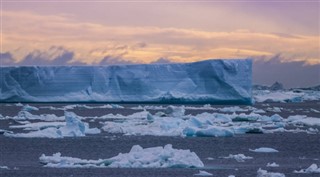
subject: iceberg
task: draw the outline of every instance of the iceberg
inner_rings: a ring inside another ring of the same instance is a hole
[[[209,60],[190,63],[158,64],[152,64],[101,66],[31,66],[9,67],[0,67],[0,102],[114,102],[137,103],[201,103],[224,104],[252,104],[251,94],[252,78],[252,61],[248,59],[246,60]]]
[[[82,168],[95,167],[126,168],[200,168],[205,167],[203,163],[197,155],[196,153],[189,151],[191,150],[174,149],[171,144],[168,144],[163,147],[160,146],[156,147],[144,148],[139,145],[134,145],[128,153],[120,153],[116,156],[112,157],[108,159],[90,160],[61,156],[61,153],[57,153],[50,156],[46,156],[43,153],[39,159],[41,163],[45,165],[45,167],[60,168]]]

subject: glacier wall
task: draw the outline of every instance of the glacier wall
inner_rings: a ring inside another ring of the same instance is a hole
[[[252,60],[207,60],[193,63],[155,64],[127,65],[103,66],[34,66],[0,67],[0,77],[1,81],[0,94],[0,102],[105,102],[150,103],[199,103],[222,104],[251,104],[252,68]]]

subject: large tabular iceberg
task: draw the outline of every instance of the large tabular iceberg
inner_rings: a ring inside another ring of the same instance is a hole
[[[252,60],[207,60],[193,63],[157,64],[125,65],[113,66],[60,66],[42,67],[38,66],[4,67],[0,67],[0,87],[0,101],[5,102],[113,102],[146,102],[153,103],[157,102],[164,103],[186,103],[247,104],[251,104]]]

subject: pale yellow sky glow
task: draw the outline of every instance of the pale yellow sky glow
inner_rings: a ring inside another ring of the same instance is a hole
[[[267,59],[280,54],[283,62],[298,61],[303,61],[309,64],[320,64],[319,37],[319,17],[315,16],[311,19],[298,18],[294,21],[290,18],[276,17],[278,12],[266,5],[266,9],[271,8],[268,16],[253,7],[261,8],[262,4],[248,4],[249,7],[242,3],[228,6],[224,3],[214,4],[193,4],[173,3],[140,5],[142,3],[129,3],[125,4],[109,3],[78,4],[74,3],[55,3],[51,4],[45,3],[27,3],[20,6],[16,3],[4,2],[2,16],[2,53],[9,52],[17,64],[29,54],[36,51],[46,55],[42,58],[50,60],[61,54],[59,50],[52,50],[52,46],[58,46],[75,53],[71,62],[82,62],[88,64],[97,64],[106,57],[110,57],[140,63],[149,63],[161,58],[165,58],[178,62],[184,62],[195,61],[212,58],[262,58]],[[287,16],[292,15],[299,4],[292,7],[288,5]],[[312,8],[304,18],[319,14]],[[241,7],[249,8],[241,11]],[[285,4],[280,4],[286,8]],[[318,26],[313,24],[318,22]]]

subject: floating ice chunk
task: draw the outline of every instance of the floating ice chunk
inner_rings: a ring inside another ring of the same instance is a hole
[[[272,163],[267,163],[267,165],[265,166],[270,167],[279,167],[279,164],[278,164],[274,162]]]
[[[9,167],[7,166],[0,166],[0,171],[2,169],[9,170]]]
[[[316,110],[317,109],[310,108],[311,111],[316,113],[320,113],[320,111]]]
[[[199,173],[193,175],[198,176],[212,176],[214,175],[210,173],[203,170],[199,170]]]
[[[23,138],[63,138],[61,131],[60,131],[56,128],[51,127],[42,130],[34,131],[27,133],[15,133],[17,134],[9,133],[5,133],[4,135],[8,137]]]
[[[269,172],[260,168],[257,172],[257,177],[284,177],[286,176],[282,173],[273,172]]]
[[[320,167],[317,166],[317,164],[313,164],[311,165],[306,169],[302,169],[298,171],[296,170],[295,169],[294,173],[320,173]]]
[[[304,94],[305,93],[297,93],[290,91],[254,91],[253,94],[254,94],[254,98],[256,102],[300,102],[303,100],[302,98]]]
[[[63,135],[64,136],[85,136],[85,124],[79,119],[76,117],[78,116],[71,112],[65,112],[65,117],[66,125],[63,127],[59,128],[59,129]]]
[[[296,120],[292,121],[291,123],[297,124],[301,124],[309,126],[320,126],[320,118],[306,117],[308,118],[303,118]]]
[[[260,121],[271,122],[282,122],[283,120],[283,119],[280,115],[276,114],[273,115],[269,117],[270,116],[262,116],[260,117]]]
[[[15,106],[19,106],[20,107],[24,105],[20,103],[16,103]]]
[[[39,109],[39,108],[32,106],[31,106],[27,104],[28,105],[24,105],[22,109],[22,111],[38,111]]]
[[[21,128],[25,130],[39,130],[52,127],[57,128],[65,126],[67,124],[64,122],[36,122],[34,123],[27,123],[23,125],[13,125],[9,126],[9,128],[14,129]]]
[[[59,117],[53,114],[48,114],[34,115],[27,111],[21,111],[17,114],[19,115],[12,118],[15,120],[35,120],[52,121],[60,121],[66,119],[63,116]]]
[[[257,110],[253,110],[253,113],[262,114],[267,112],[262,109],[255,109]]]
[[[143,148],[138,145],[134,145],[131,149],[129,153],[120,154],[114,157],[107,159],[92,160],[88,160],[70,157],[64,157],[59,153],[53,154],[53,156],[46,156],[43,153],[39,159],[41,163],[45,164],[46,167],[54,167],[58,168],[71,167],[102,167],[125,168],[171,168],[173,167],[180,168],[203,167],[204,165],[200,159],[195,153],[189,150],[185,150],[175,149],[171,147],[173,146],[169,144],[163,147],[159,146],[160,147]]]
[[[253,149],[255,150],[249,149],[249,151],[256,152],[267,153],[271,153],[280,152],[277,150],[272,148],[264,147],[260,147],[262,148]]]
[[[164,112],[169,116],[172,117],[179,117],[184,116],[185,112],[185,111],[184,107],[180,106],[182,107],[172,106],[168,106],[165,110]]]
[[[0,129],[0,134],[8,133],[12,133],[12,131],[9,131],[4,129]]]
[[[15,134],[7,132],[4,133],[5,136],[12,137],[32,138],[36,137],[41,138],[53,138],[74,137],[85,136],[85,134],[96,134],[101,132],[101,130],[96,128],[89,128],[88,124],[81,121],[74,113],[70,112],[65,112],[65,122],[44,122],[32,123],[24,125],[18,126],[12,126],[12,128],[24,128],[30,130],[35,130],[37,131],[32,131],[28,133],[19,133]]]
[[[221,127],[215,126],[211,126],[207,128],[198,129],[200,128],[194,127],[187,127],[183,130],[183,134],[186,136],[190,136],[205,137],[229,137],[234,136],[234,132],[228,128]]]
[[[230,175],[227,177],[236,177],[234,175]]]
[[[235,155],[229,154],[229,156],[225,157],[222,158],[229,159],[234,159],[238,162],[245,162],[245,160],[249,159],[253,159],[253,157],[247,156],[246,156],[243,154],[237,154]]]
[[[233,107],[228,107],[220,108],[219,111],[224,112],[244,112],[248,111],[248,109],[244,109],[239,107],[240,106],[235,106]]]

